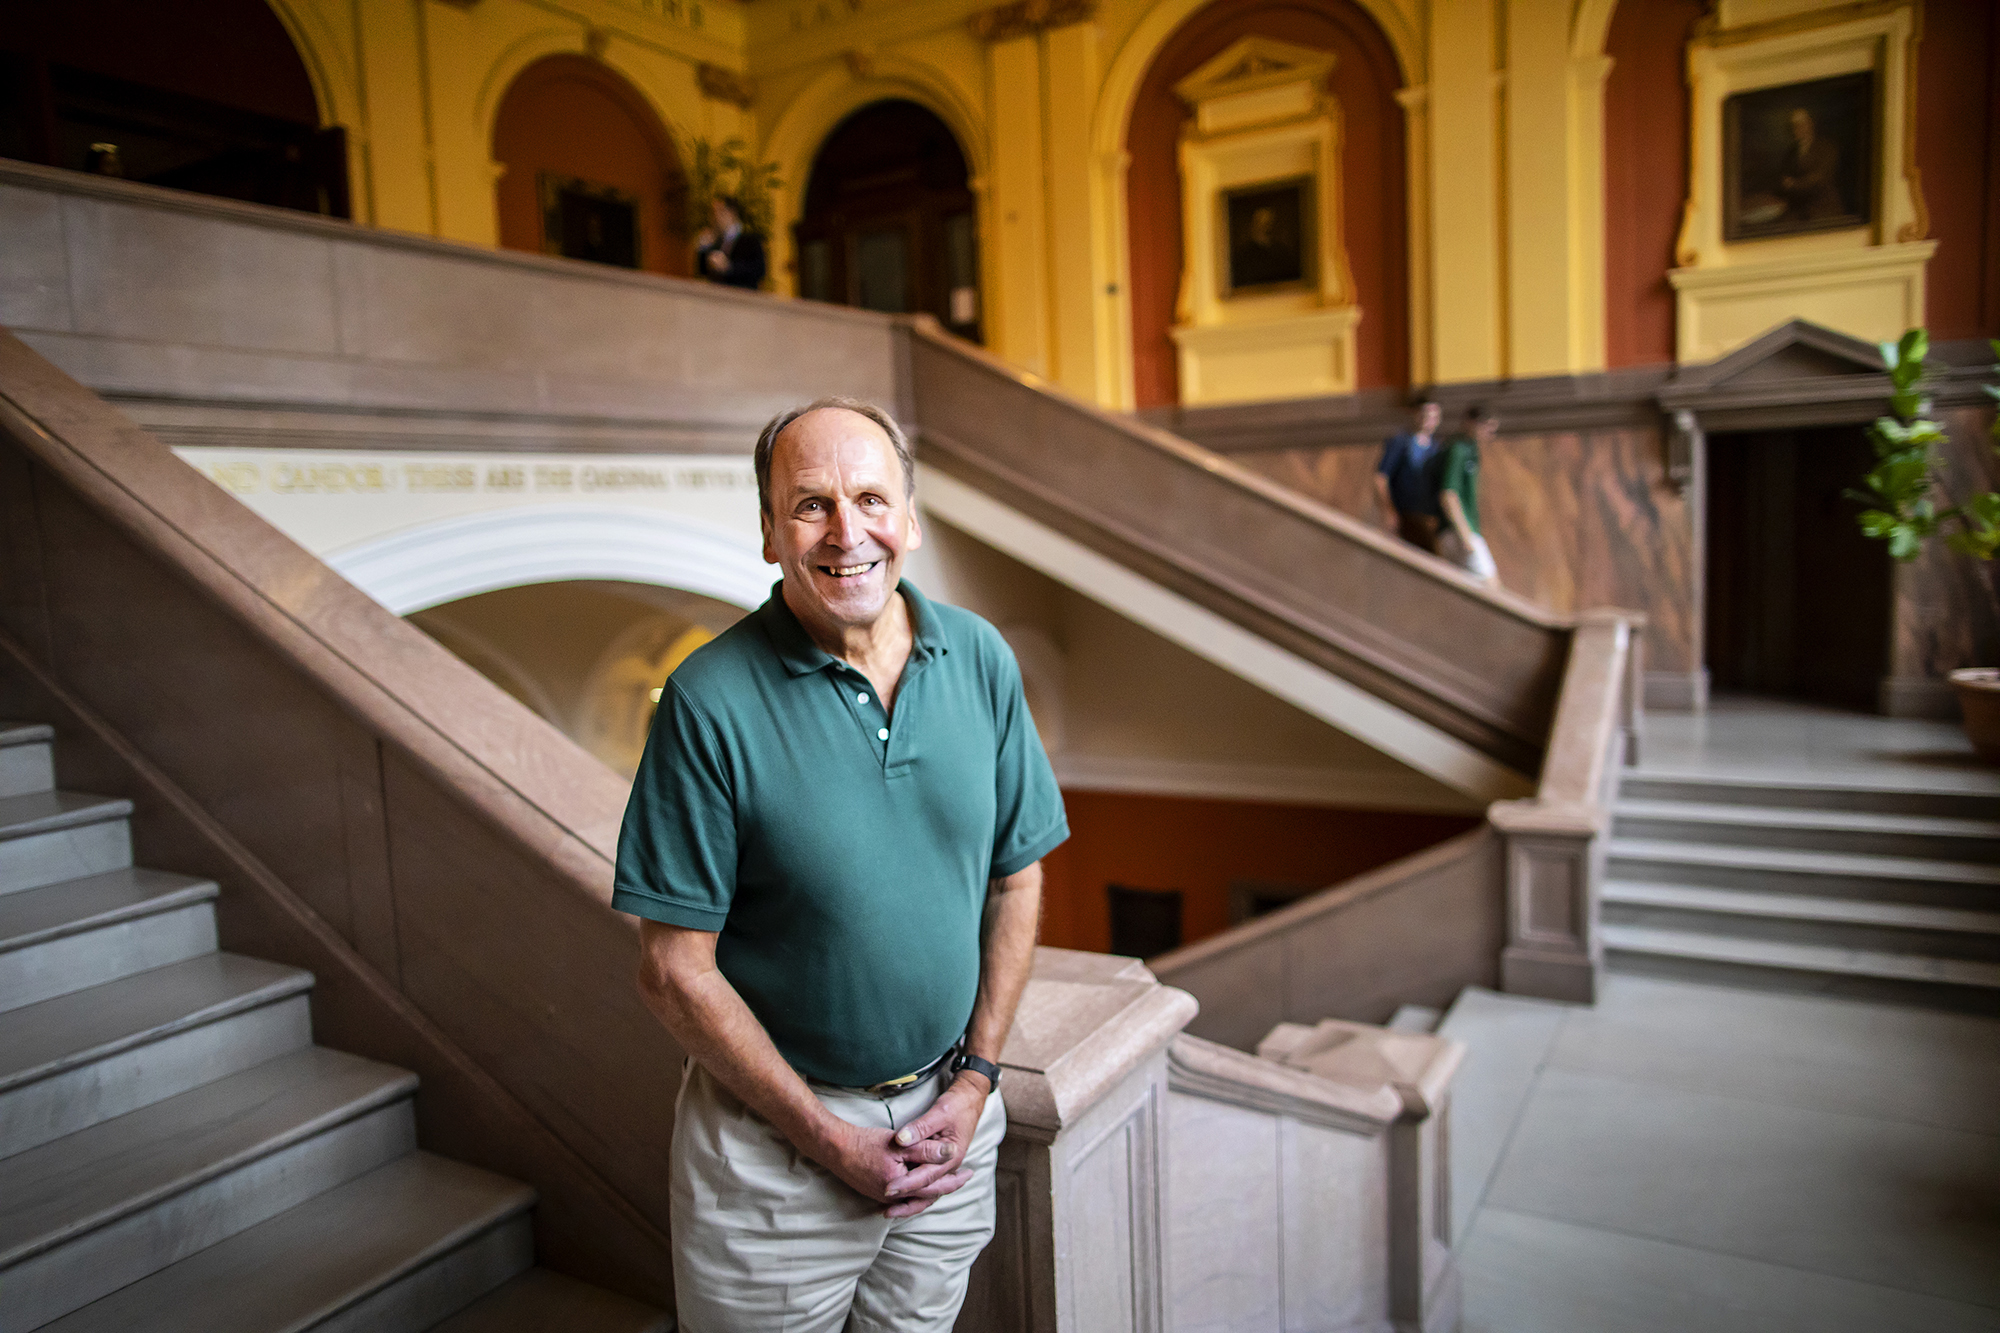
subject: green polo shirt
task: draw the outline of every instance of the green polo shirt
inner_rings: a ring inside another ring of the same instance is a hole
[[[1060,793],[1026,705],[1016,661],[995,628],[969,611],[930,602],[907,580],[899,586],[912,618],[914,643],[889,716],[865,675],[814,645],[775,587],[767,604],[691,655],[668,679],[632,789],[619,841],[613,907],[661,922],[718,933],[717,964],[796,1070],[825,1082],[858,1087],[896,1077],[930,1064],[964,1033],[977,993],[986,884],[1035,863],[1069,835]]]
[[[1478,497],[1478,479],[1480,467],[1480,455],[1476,441],[1462,435],[1450,441],[1442,458],[1438,489],[1440,495],[1447,491],[1457,493],[1469,527],[1476,534],[1480,533]]]

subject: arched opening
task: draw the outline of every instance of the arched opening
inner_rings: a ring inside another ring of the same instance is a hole
[[[873,103],[852,113],[828,136],[815,158],[795,234],[798,294],[803,297],[887,312],[929,312],[955,333],[978,342],[982,334],[977,223],[966,158],[950,129],[938,116],[915,102],[898,99]]]
[[[688,655],[746,614],[739,606],[678,589],[604,580],[573,580],[497,589],[411,613],[409,620],[614,770],[628,777],[636,770],[663,682]]]
[[[309,73],[285,28],[264,0],[206,0],[198,6],[173,6],[137,0],[69,0],[59,4],[10,5],[0,31],[0,156],[125,178],[187,191],[341,217],[350,216],[345,139],[340,127],[323,128]]]
[[[685,276],[691,261],[679,216],[685,181],[674,145],[644,97],[618,74],[595,61],[571,54],[542,58],[522,71],[508,88],[495,120],[493,155],[504,169],[495,187],[498,230],[502,247]]]
[[[1335,54],[1328,86],[1339,105],[1342,129],[1340,184],[1344,237],[1362,317],[1357,336],[1356,376],[1358,388],[1400,386],[1408,381],[1408,257],[1404,117],[1394,95],[1404,82],[1394,49],[1375,21],[1354,0],[1219,0],[1191,16],[1159,50],[1135,94],[1126,135],[1130,302],[1135,404],[1142,408],[1180,402],[1176,348],[1170,335],[1182,281],[1183,211],[1178,149],[1189,111],[1174,86],[1241,37],[1262,37]]]

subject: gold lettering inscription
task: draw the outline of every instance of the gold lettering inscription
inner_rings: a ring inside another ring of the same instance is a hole
[[[566,465],[535,465],[534,470],[534,488],[538,491],[568,491],[573,489],[574,483],[573,468]]]
[[[665,490],[669,486],[661,470],[635,467],[586,467],[582,469],[581,485],[583,490]]]
[[[378,464],[315,463],[299,464],[286,462],[273,465],[270,485],[273,491],[285,494],[304,493],[309,494],[382,493],[392,488],[393,482],[383,466]]]
[[[476,486],[476,470],[472,465],[406,464],[404,470],[408,489],[413,492],[457,492],[474,490]]]
[[[239,462],[215,464],[208,470],[212,480],[225,489],[237,494],[255,493],[261,486],[261,472],[256,464]]]
[[[486,469],[485,480],[485,488],[489,491],[517,491],[526,489],[526,468],[519,466],[490,466]]]
[[[743,471],[719,468],[686,468],[675,471],[673,478],[676,487],[690,489],[747,489],[755,486],[754,475]]]

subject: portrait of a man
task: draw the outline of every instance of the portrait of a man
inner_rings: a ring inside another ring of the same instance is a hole
[[[1223,191],[1222,202],[1226,256],[1225,296],[1310,282],[1313,276],[1309,238],[1311,177]]]
[[[1874,79],[1871,71],[1738,94],[1724,103],[1725,175],[1725,239],[1735,241],[1865,225],[1873,218],[1872,164],[1874,143]]]

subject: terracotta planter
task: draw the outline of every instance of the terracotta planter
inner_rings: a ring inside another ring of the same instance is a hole
[[[1952,671],[1949,676],[1961,706],[1965,728],[1976,753],[1988,763],[2000,764],[2000,668],[1968,668]]]

